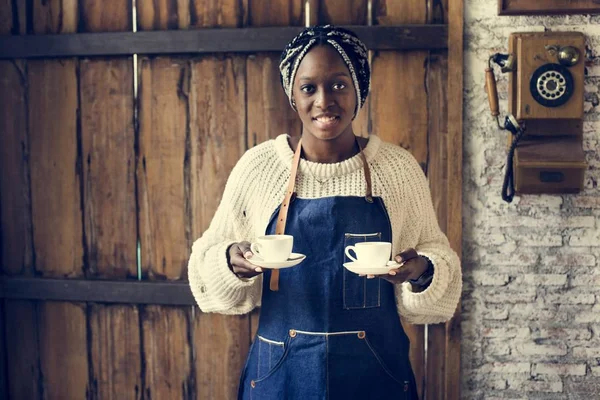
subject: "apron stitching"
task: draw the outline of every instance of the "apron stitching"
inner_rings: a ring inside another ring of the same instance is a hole
[[[260,339],[261,341],[281,346],[284,346],[284,342],[280,342],[271,340],[263,337],[259,335],[257,335]]]
[[[380,366],[389,377],[399,384],[402,385],[402,384],[399,380],[395,378],[385,365],[373,348],[370,343],[367,337],[365,337],[364,340],[373,355],[380,365]]]
[[[357,334],[364,331],[361,330],[357,331],[350,331],[330,332],[311,332],[307,331],[295,330],[295,332],[308,335],[321,336],[333,336],[338,335]]]
[[[276,373],[276,372],[286,360],[291,346],[291,337],[290,340],[289,338],[284,346],[284,352],[281,358],[271,370],[263,377],[255,379],[254,382],[257,384],[264,381],[269,378],[274,374]]]
[[[363,306],[360,308],[366,308],[367,290],[367,278],[365,277],[363,277]]]
[[[326,398],[329,399],[329,359],[328,340],[328,336],[324,337],[326,338]]]
[[[261,348],[261,342],[259,341],[258,355],[257,372],[257,379],[260,378],[260,365],[261,365],[260,361],[261,353],[262,353]]]
[[[343,273],[343,303],[344,309],[346,309],[348,308],[346,302],[346,271],[344,268]]]

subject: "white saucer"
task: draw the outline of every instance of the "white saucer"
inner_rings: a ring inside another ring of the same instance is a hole
[[[357,274],[372,275],[388,275],[389,270],[397,268],[402,264],[399,264],[394,261],[389,261],[386,266],[378,267],[373,267],[365,266],[356,262],[348,262],[343,264],[344,267],[350,271]]]
[[[270,269],[280,269],[292,267],[297,265],[303,261],[307,256],[299,253],[291,253],[289,258],[285,261],[281,262],[277,262],[265,261],[263,258],[256,254],[247,260],[254,265],[265,268]]]

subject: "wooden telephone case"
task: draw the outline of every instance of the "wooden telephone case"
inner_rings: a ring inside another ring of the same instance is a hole
[[[509,38],[509,54],[513,55],[516,61],[516,68],[509,72],[508,97],[509,113],[513,115],[519,123],[525,126],[524,135],[515,150],[513,166],[515,193],[574,193],[582,191],[586,166],[582,145],[583,125],[584,65],[585,39],[583,34],[576,32],[537,32],[535,33],[512,33]],[[567,46],[577,49],[579,53],[578,61],[569,66],[561,65],[558,61],[559,53]],[[509,134],[509,145],[515,137]]]

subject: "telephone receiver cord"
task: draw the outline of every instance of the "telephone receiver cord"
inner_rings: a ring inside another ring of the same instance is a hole
[[[506,172],[505,173],[502,189],[502,199],[507,202],[511,203],[513,199],[515,194],[513,165],[514,153],[518,144],[521,139],[523,135],[524,131],[523,129],[517,129],[516,133],[510,146],[508,151],[507,158]]]

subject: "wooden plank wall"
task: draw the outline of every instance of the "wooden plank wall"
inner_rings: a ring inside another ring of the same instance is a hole
[[[301,127],[279,84],[278,53],[139,57],[136,72],[132,57],[0,61],[0,221],[0,267],[5,275],[98,279],[186,280],[191,243],[208,227],[231,169],[246,149],[282,133],[298,135]],[[258,324],[258,311],[241,317],[204,314],[195,307],[140,306],[6,300],[0,306],[6,327],[0,334],[6,353],[0,365],[6,365],[7,386],[0,385],[0,398],[25,399],[232,399],[236,397],[239,374]],[[450,178],[461,172],[452,143],[460,142],[460,130],[447,122],[463,110],[448,103],[448,68],[460,68],[446,51],[372,52],[372,94],[354,124],[357,135],[375,134],[410,150],[427,172],[438,217],[456,250],[460,250],[460,220],[448,211],[460,206],[460,187]],[[305,0],[137,0],[137,30],[150,30],[305,25]],[[133,29],[131,0],[111,0],[110,5],[93,1],[0,0],[0,34],[127,31]],[[372,0],[372,16],[368,16],[368,0],[310,0],[310,24],[384,25],[410,23],[448,23],[450,18],[462,25],[462,0]],[[445,326],[405,326],[411,338],[411,355],[420,393],[428,399],[458,399],[459,364],[457,319]],[[138,92],[135,97],[134,81],[137,74]]]

